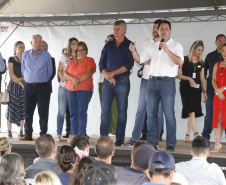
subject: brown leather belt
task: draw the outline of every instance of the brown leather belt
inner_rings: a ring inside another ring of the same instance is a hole
[[[37,86],[36,85],[44,84],[44,82],[36,83],[27,83],[26,81],[26,84]]]

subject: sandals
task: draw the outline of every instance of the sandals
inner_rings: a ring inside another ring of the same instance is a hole
[[[194,133],[195,139],[196,137],[200,136],[198,132],[196,132]],[[198,134],[198,135],[197,134]],[[197,135],[197,136],[196,136]]]
[[[189,134],[185,134],[186,136],[184,142],[184,144],[189,144],[190,143],[189,139],[190,135]],[[187,138],[188,136],[188,140]]]
[[[13,139],[12,133],[11,130],[8,130],[8,139]]]

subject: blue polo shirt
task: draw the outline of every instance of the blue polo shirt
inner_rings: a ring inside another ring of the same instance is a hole
[[[100,72],[105,69],[110,72],[115,70],[123,66],[127,69],[127,71],[116,76],[129,76],[131,70],[134,64],[134,60],[132,54],[129,49],[129,44],[130,46],[131,41],[124,37],[124,41],[117,47],[115,39],[106,43],[102,51],[99,64],[99,68]]]

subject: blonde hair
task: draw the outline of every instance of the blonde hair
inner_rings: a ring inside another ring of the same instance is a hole
[[[67,53],[65,55],[68,57],[72,56],[71,55],[71,50],[72,52],[71,48],[71,45],[72,41],[77,41],[78,43],[78,39],[74,37],[73,37],[68,40]],[[75,53],[76,55],[76,52]]]
[[[36,175],[34,179],[33,185],[62,185],[61,181],[60,180],[56,174],[50,171],[42,171],[42,172]]]
[[[0,140],[0,156],[3,156],[4,155],[7,148],[9,148],[10,144],[9,146],[9,142],[7,138],[5,137],[1,137]]]
[[[190,63],[191,61],[192,63],[192,55],[195,49],[199,47],[200,46],[202,46],[204,50],[203,40],[202,42],[202,40],[198,40],[194,42],[191,47],[189,51],[188,58]],[[202,64],[203,63],[202,56],[202,52],[200,56],[198,56],[197,60],[198,58],[198,62],[199,60]]]

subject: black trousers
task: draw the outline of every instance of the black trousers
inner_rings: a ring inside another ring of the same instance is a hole
[[[25,134],[31,136],[32,136],[33,129],[32,125],[33,123],[33,119],[34,111],[37,104],[39,117],[40,131],[40,135],[46,134],[48,129],[48,120],[49,110],[49,106],[51,91],[51,85],[50,83],[46,83],[35,85],[33,85],[25,83],[24,91],[25,113],[26,114],[25,121]]]

